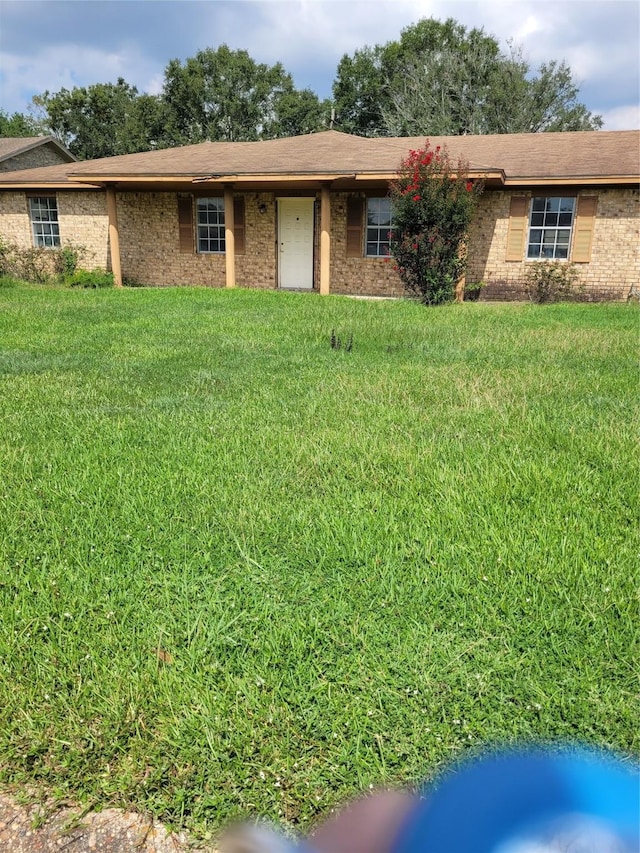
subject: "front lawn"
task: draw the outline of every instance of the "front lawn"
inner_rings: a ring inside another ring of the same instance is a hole
[[[304,827],[352,794],[375,784],[416,782],[466,750],[507,739],[578,739],[638,754],[637,637],[638,470],[637,461],[638,310],[628,305],[466,305],[430,310],[408,302],[373,302],[292,294],[197,289],[76,291],[15,286],[0,287],[0,774],[4,785],[35,783],[59,796],[137,806],[204,836],[238,815],[259,814]],[[353,335],[353,350],[331,348],[331,332],[344,343]]]

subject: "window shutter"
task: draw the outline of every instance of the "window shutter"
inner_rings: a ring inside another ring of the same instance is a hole
[[[512,196],[511,201],[509,217],[509,225],[507,237],[506,257],[505,261],[524,261],[525,240],[527,229],[527,213],[529,197]]]
[[[234,215],[234,234],[235,254],[241,254],[245,253],[245,202],[244,197],[237,197],[233,199]]]
[[[350,197],[347,201],[347,220],[346,253],[346,257],[363,257],[363,233],[364,200],[356,197]]]
[[[193,201],[191,196],[178,196],[178,213],[180,253],[194,253],[193,217]]]
[[[597,196],[580,196],[577,201],[577,208],[573,239],[573,247],[571,261],[578,263],[589,263],[591,256],[597,200]]]

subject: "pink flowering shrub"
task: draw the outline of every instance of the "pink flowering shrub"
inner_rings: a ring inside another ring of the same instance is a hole
[[[452,164],[446,148],[437,147],[431,150],[428,139],[423,149],[410,151],[401,164],[398,177],[390,186],[393,209],[393,230],[390,234],[390,252],[407,291],[425,304],[434,305],[452,301],[455,295],[455,287],[466,269],[465,248],[469,228],[478,200],[483,188],[481,182],[469,180],[468,165],[462,161]]]

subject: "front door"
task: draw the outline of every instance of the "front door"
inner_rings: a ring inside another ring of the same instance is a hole
[[[293,198],[278,198],[278,279],[280,288],[312,289],[313,285],[314,214],[314,198]]]

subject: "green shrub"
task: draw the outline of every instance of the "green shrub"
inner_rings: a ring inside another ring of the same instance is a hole
[[[113,273],[107,271],[103,269],[95,269],[91,270],[78,270],[65,281],[72,287],[93,288],[105,288],[114,286],[114,282]]]
[[[84,246],[76,245],[70,243],[58,249],[54,250],[54,267],[55,271],[64,282],[70,279],[76,272],[79,262],[82,258],[86,257],[87,251]]]
[[[530,300],[535,303],[553,303],[574,298],[581,292],[581,288],[575,286],[577,275],[577,271],[571,263],[556,260],[554,261],[542,261],[529,264],[525,274],[525,290]]]
[[[463,297],[464,301],[478,301],[481,291],[487,284],[483,281],[465,284]]]
[[[12,272],[12,245],[1,236],[0,237],[0,277],[10,276]]]
[[[40,247],[33,247],[25,249],[18,249],[15,254],[15,275],[22,280],[33,283],[42,284],[49,282],[53,277],[55,262],[55,258],[51,255],[51,250]]]
[[[55,249],[36,247],[22,248],[0,237],[0,277],[31,283],[42,284],[58,282],[72,287],[101,288],[113,286],[113,274],[102,269],[87,270],[78,269],[78,264],[87,254],[86,248],[80,245],[71,244]]]
[[[55,256],[50,249],[37,247],[22,248],[0,237],[0,275],[10,277],[31,283],[45,283],[52,279],[55,269]]]

